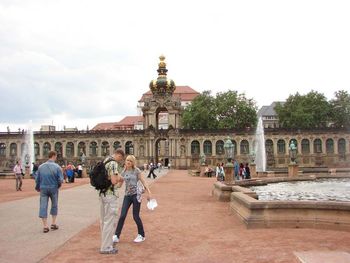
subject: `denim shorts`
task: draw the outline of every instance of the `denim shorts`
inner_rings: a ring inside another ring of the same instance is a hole
[[[51,200],[51,207],[50,214],[54,216],[56,216],[58,211],[58,188],[45,188],[40,190],[40,202],[39,217],[42,218],[47,218],[48,203],[49,197]]]

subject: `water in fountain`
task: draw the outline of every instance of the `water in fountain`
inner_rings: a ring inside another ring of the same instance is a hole
[[[34,137],[32,127],[32,121],[30,121],[26,133],[24,134],[25,138],[25,145],[24,149],[22,153],[21,159],[23,168],[27,167],[28,168],[30,169],[30,173],[31,172],[33,168],[33,164],[31,163],[35,162],[34,145]]]
[[[266,157],[265,144],[265,140],[263,124],[262,118],[260,117],[258,121],[258,123],[255,135],[255,151],[256,157],[255,155],[256,171],[259,172],[265,172],[266,170]]]

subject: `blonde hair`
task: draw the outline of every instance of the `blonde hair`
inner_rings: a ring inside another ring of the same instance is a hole
[[[135,163],[136,163],[136,159],[134,155],[129,155],[126,157],[126,161],[130,161],[132,164],[132,168],[135,169],[136,168]]]

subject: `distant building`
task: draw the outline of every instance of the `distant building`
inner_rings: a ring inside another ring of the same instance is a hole
[[[138,102],[137,107],[139,116],[128,116],[124,117],[121,121],[117,122],[101,123],[98,124],[91,130],[144,130],[144,117],[140,114],[142,114],[142,109],[146,100],[152,98],[153,94],[151,90],[142,95],[141,99]],[[174,93],[172,94],[172,98],[179,99],[182,107],[184,108],[188,106],[192,102],[194,98],[201,94],[188,86],[176,86]],[[168,114],[165,110],[164,112],[161,111],[158,115],[158,129],[169,129],[168,120],[169,122]]]
[[[41,125],[40,131],[48,132],[49,131],[56,131],[56,127],[52,125]]]
[[[280,126],[278,116],[275,110],[277,103],[281,103],[283,106],[284,102],[278,102],[276,101],[271,104],[272,105],[266,106],[262,106],[258,112],[257,114],[258,118],[262,117],[264,129],[265,128],[279,128]]]

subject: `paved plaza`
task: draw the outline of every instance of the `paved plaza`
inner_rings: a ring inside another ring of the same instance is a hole
[[[34,185],[30,179],[24,181],[24,192],[14,192],[11,200],[8,190],[12,180],[0,180],[0,258],[0,262],[168,262],[270,262],[284,262],[289,263],[306,262],[331,263],[333,259],[338,263],[349,257],[350,247],[350,232],[313,229],[255,229],[249,230],[229,211],[228,203],[217,202],[210,194],[216,178],[189,177],[187,171],[171,170],[167,173],[162,171],[162,176],[153,182],[151,190],[159,205],[154,211],[148,211],[143,201],[141,214],[146,234],[146,241],[138,244],[133,243],[137,230],[130,210],[121,237],[121,241],[118,245],[119,253],[115,255],[99,255],[100,237],[98,218],[99,207],[97,195],[85,178],[75,185],[66,184],[60,193],[58,223],[61,229],[43,234],[41,223],[38,217],[38,195],[31,189]],[[3,196],[7,196],[5,201]]]

